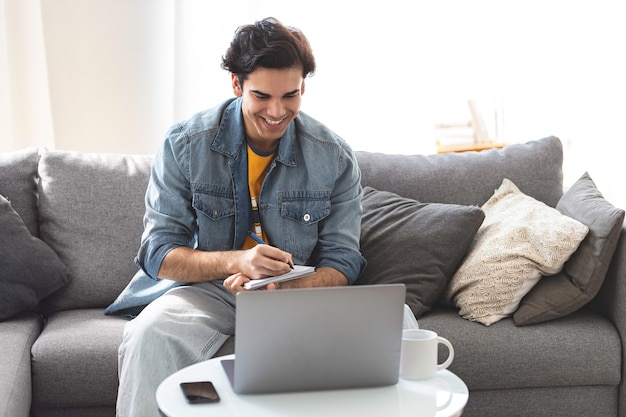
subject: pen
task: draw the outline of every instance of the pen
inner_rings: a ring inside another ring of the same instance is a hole
[[[248,232],[249,236],[253,238],[258,244],[266,244],[266,242],[265,242],[254,233],[251,231]],[[294,269],[294,266],[290,263],[288,263],[291,269]]]
[[[251,231],[248,232],[249,236],[253,238],[258,244],[266,244],[266,242],[265,242],[254,233]]]

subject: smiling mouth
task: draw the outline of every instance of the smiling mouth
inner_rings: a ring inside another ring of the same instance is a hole
[[[268,118],[262,117],[261,117],[262,119],[267,125],[272,126],[277,126],[283,123],[286,118],[281,119],[276,121],[267,119]]]

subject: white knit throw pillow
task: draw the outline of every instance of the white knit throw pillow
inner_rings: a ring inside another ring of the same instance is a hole
[[[564,264],[576,250],[588,232],[587,226],[571,218],[523,193],[507,178],[482,207],[486,217],[476,235],[464,261],[452,278],[445,292],[446,299],[460,309],[459,314],[466,319],[490,325],[512,314],[518,307],[521,300],[543,276],[556,274],[562,269]]]

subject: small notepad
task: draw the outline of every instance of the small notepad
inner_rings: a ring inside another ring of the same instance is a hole
[[[295,265],[293,270],[287,273],[280,275],[266,278],[262,279],[258,279],[252,280],[244,284],[244,289],[255,289],[266,286],[270,283],[286,281],[304,277],[309,275],[315,272],[315,267],[309,266]]]

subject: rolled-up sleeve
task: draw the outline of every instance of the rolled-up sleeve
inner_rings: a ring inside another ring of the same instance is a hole
[[[366,265],[366,261],[360,253],[359,248],[361,218],[362,212],[361,200],[363,192],[361,185],[361,174],[354,155],[348,148],[339,159],[339,173],[331,199],[331,213],[320,225],[318,245],[318,267],[331,267],[343,273],[347,278],[350,284],[354,283]]]
[[[193,247],[196,224],[194,212],[191,205],[192,196],[188,174],[187,150],[180,133],[175,126],[169,132],[161,148],[156,155],[152,168],[151,175],[145,197],[146,211],[144,217],[144,231],[136,261],[146,274],[156,280],[158,272],[165,257],[172,249],[182,246]]]

